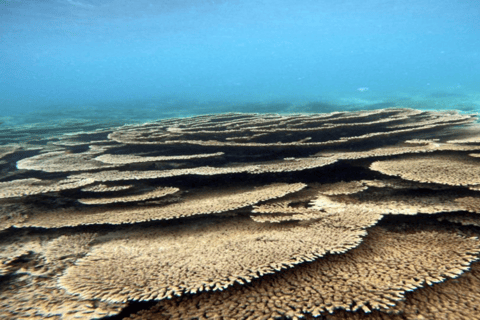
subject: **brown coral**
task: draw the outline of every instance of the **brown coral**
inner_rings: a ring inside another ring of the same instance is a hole
[[[351,210],[367,210],[384,214],[394,214],[413,215],[422,213],[425,214],[432,214],[444,212],[452,212],[466,209],[466,205],[458,202],[457,195],[451,191],[439,190],[418,193],[414,191],[398,189],[383,188],[377,190],[371,189],[365,192],[350,195],[328,196],[321,195],[311,201],[312,208],[328,212],[340,207],[347,208]]]
[[[82,198],[77,200],[83,204],[93,205],[106,204],[117,203],[136,202],[159,198],[176,193],[180,190],[179,188],[169,187],[161,187],[151,191],[136,195],[129,195],[113,197],[105,198]]]
[[[7,129],[0,140],[20,141],[18,147],[0,147],[0,224],[0,274],[4,285],[0,289],[3,316],[25,318],[99,317],[116,314],[125,306],[121,301],[173,298],[158,308],[177,317],[213,317],[219,313],[236,318],[297,317],[331,311],[337,308],[391,310],[407,290],[417,289],[425,281],[434,283],[463,272],[478,253],[477,240],[463,238],[443,230],[435,216],[421,216],[432,227],[416,231],[413,225],[402,223],[409,215],[425,213],[446,217],[445,212],[476,211],[478,194],[474,189],[476,158],[467,155],[480,149],[478,143],[470,137],[479,135],[474,115],[394,108],[388,109],[322,114],[224,114],[160,120],[156,122],[105,129],[82,123],[63,123],[76,127],[78,132],[55,136],[68,131],[62,125],[32,138],[28,134],[45,128],[32,126],[21,132]],[[396,221],[403,232],[386,231],[382,228],[368,229],[389,213],[379,224]],[[402,178],[385,179],[382,169]],[[366,169],[373,161],[380,171]],[[355,250],[367,233],[366,242]]]
[[[442,221],[448,221],[454,223],[458,223],[464,225],[470,225],[480,227],[480,215],[476,214],[468,213],[453,213],[451,214],[446,214],[441,216],[437,218],[437,220]]]
[[[407,180],[429,183],[434,183],[457,186],[475,185],[480,184],[480,168],[478,160],[458,155],[438,155],[434,156],[426,156],[404,157],[399,159],[379,161],[372,163],[371,169],[388,175],[399,176]]]
[[[316,157],[310,158],[297,158],[289,160],[279,160],[250,165],[238,165],[230,167],[210,167],[210,166],[181,169],[159,170],[137,171],[117,171],[113,170],[107,171],[101,171],[97,173],[86,173],[71,175],[69,179],[79,179],[97,182],[107,182],[127,180],[140,180],[164,178],[178,177],[190,175],[211,176],[246,173],[255,174],[301,171],[326,166],[335,163],[337,159],[332,159]]]
[[[329,252],[340,253],[358,245],[365,233],[363,229],[377,222],[382,215],[365,215],[355,212],[340,212],[336,215],[305,225],[282,225],[258,224],[247,218],[211,219],[207,222],[165,228],[139,229],[107,236],[113,239],[98,247],[87,257],[68,270],[64,276],[60,278],[60,283],[72,293],[79,294],[85,298],[113,301],[164,299],[187,292],[222,290],[236,283],[247,283],[258,277],[284,269],[305,261],[311,261]]]
[[[163,313],[174,319],[203,319],[207,318],[240,319],[270,319],[283,316],[292,317],[302,317],[306,312],[316,316],[328,311],[338,309],[370,311],[372,309],[389,308],[403,299],[405,292],[421,287],[425,283],[430,284],[440,282],[449,277],[455,277],[468,269],[469,263],[477,258],[475,254],[480,252],[479,240],[471,238],[464,238],[445,231],[419,230],[408,232],[394,232],[375,227],[358,248],[341,255],[331,255],[311,263],[303,264],[292,269],[256,280],[243,286],[236,285],[223,292],[206,292],[194,296],[164,301],[159,303]]]
[[[129,185],[109,186],[104,184],[97,184],[99,185],[94,185],[85,187],[81,189],[81,191],[88,192],[101,192],[99,193],[108,192],[113,192],[126,190],[130,189],[134,187],[135,186],[131,184]]]
[[[17,162],[17,169],[38,170],[48,172],[61,172],[84,171],[118,167],[118,165],[107,164],[107,165],[100,161],[93,159],[97,152],[74,153],[70,153],[62,151],[58,151],[54,152],[50,152],[23,159]]]
[[[76,189],[93,183],[95,181],[91,179],[66,179],[58,181],[44,180],[33,178],[29,178],[25,179],[22,179],[5,182],[0,182],[0,199],[9,198],[31,196],[45,193],[56,192],[65,190]]]
[[[327,195],[332,195],[351,194],[360,192],[365,190],[369,187],[360,181],[354,181],[346,182],[342,181],[336,183],[319,185],[317,188],[318,192]]]
[[[177,144],[189,144],[207,146],[263,147],[296,146],[318,146],[335,144],[401,134],[457,124],[471,123],[471,116],[452,113],[424,113],[409,109],[385,109],[381,110],[346,113],[334,113],[327,115],[305,117],[300,115],[285,116],[275,115],[252,115],[234,114],[230,116],[211,116],[162,121],[138,126],[126,126],[110,134],[109,138],[120,143],[131,144],[160,144],[164,145]],[[382,124],[382,131],[359,134],[341,135],[335,140],[325,141],[318,136],[319,131],[334,131],[340,128],[345,132],[361,128],[370,128]],[[282,132],[293,133],[301,133],[301,136],[293,136],[286,141],[265,142],[261,140],[267,139]],[[227,138],[236,137],[242,133],[242,139],[250,142],[241,142],[237,140]],[[389,124],[403,121],[402,125],[387,125]],[[259,137],[258,133],[268,133]],[[209,135],[216,139],[208,139]],[[256,138],[257,142],[252,141]]]
[[[471,270],[464,273],[457,279],[449,279],[444,282],[421,288],[416,291],[407,293],[405,301],[401,301],[394,307],[384,311],[375,311],[369,314],[358,312],[354,313],[342,311],[337,312],[333,315],[327,315],[325,319],[332,320],[416,320],[421,319],[440,320],[444,319],[467,320],[476,320],[480,319],[480,315],[478,312],[478,305],[480,305],[480,266],[478,262],[472,264]]]
[[[81,209],[76,207],[65,209],[32,211],[26,220],[14,225],[20,227],[33,226],[47,228],[99,224],[126,224],[157,220],[167,220],[198,215],[217,214],[253,205],[261,201],[278,198],[290,193],[298,191],[307,185],[300,183],[286,184],[278,183],[254,188],[230,188],[222,190],[215,190],[209,189],[191,193],[183,198],[182,202],[174,203],[163,206],[129,207],[98,207]]]
[[[59,235],[53,234],[54,239],[50,240],[44,236],[29,235],[26,233],[21,236],[12,236],[0,242],[0,264],[8,268],[8,277],[2,279],[2,286],[0,292],[0,319],[71,319],[75,318],[94,319],[118,314],[126,305],[121,303],[110,303],[83,299],[77,296],[70,295],[63,289],[57,286],[57,276],[67,267],[72,265],[76,259],[84,256],[89,250],[89,246],[95,236],[91,234]]]
[[[168,161],[179,160],[186,160],[206,158],[222,156],[225,153],[221,152],[216,152],[218,153],[205,154],[173,156],[164,156],[148,157],[144,157],[129,155],[116,155],[106,154],[96,157],[95,160],[110,164],[126,164],[146,162]]]

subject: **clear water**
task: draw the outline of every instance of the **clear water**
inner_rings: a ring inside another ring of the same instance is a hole
[[[294,0],[195,0],[132,1],[120,0],[0,0],[0,118],[7,124],[53,121],[69,118],[135,122],[159,118],[231,111],[256,112],[328,112],[338,110],[395,106],[440,109],[446,108],[472,112],[480,110],[480,2],[468,0],[401,0],[332,1]]]

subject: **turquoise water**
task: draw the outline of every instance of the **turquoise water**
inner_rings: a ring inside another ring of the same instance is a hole
[[[480,3],[476,1],[412,1],[335,1],[171,0],[167,1],[83,0],[56,0],[36,1],[0,0],[0,118],[4,125],[60,121],[66,119],[125,122],[136,122],[160,118],[223,112],[316,112],[397,106],[431,109],[453,108],[468,112],[480,111],[480,29],[478,25]]]

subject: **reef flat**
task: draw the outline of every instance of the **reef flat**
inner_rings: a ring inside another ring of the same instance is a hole
[[[362,111],[300,114],[227,113],[178,118],[94,130],[86,124],[77,133],[58,127],[53,134],[27,139],[28,131],[8,144],[9,136],[0,136],[0,213],[0,319],[91,319],[114,318],[137,319],[295,319],[316,317],[320,319],[480,319],[476,308],[480,303],[480,242],[477,238],[480,233],[480,129],[476,116],[452,111],[423,111],[404,107]]]

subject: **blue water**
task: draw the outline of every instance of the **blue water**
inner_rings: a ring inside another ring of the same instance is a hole
[[[166,117],[230,111],[261,112],[319,112],[367,107],[410,106],[421,108],[456,108],[468,112],[480,110],[480,2],[471,0],[335,1],[179,0],[157,1],[135,0],[0,0],[0,116],[8,123],[51,121],[57,118],[121,119],[127,122]]]

